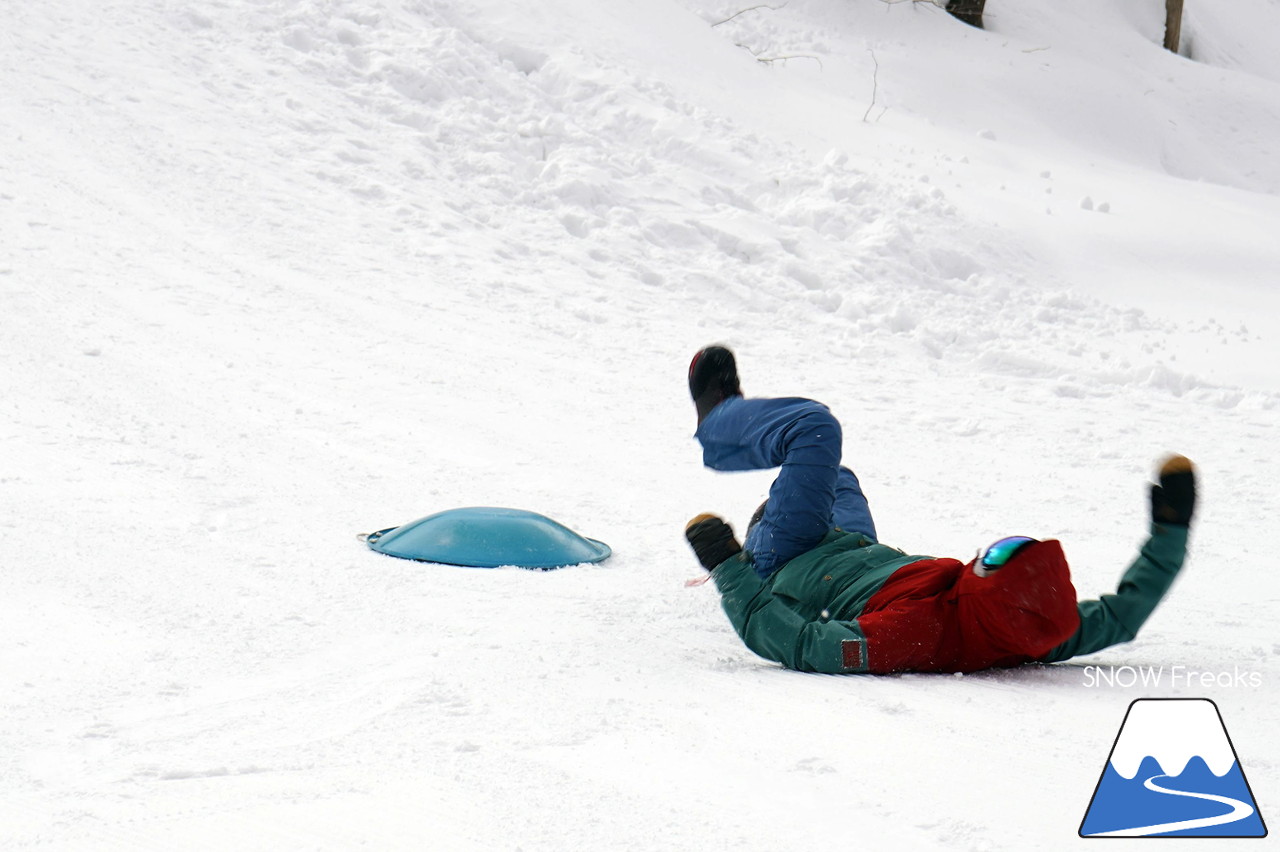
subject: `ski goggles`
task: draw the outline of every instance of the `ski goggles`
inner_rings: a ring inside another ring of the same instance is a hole
[[[979,561],[982,566],[988,569],[996,569],[1006,564],[1015,555],[1029,545],[1037,543],[1036,539],[1025,536],[1009,536],[1001,539],[988,546],[982,554]]]

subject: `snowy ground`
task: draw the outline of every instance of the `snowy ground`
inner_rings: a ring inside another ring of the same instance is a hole
[[[1266,0],[1188,1],[1183,57],[1163,50],[1160,0],[991,1],[985,33],[918,2],[796,0],[770,8],[712,0],[350,0],[91,3],[56,0],[9,7],[0,40],[0,707],[0,847],[8,849],[806,849],[841,843],[872,849],[1068,849],[1127,707],[1138,696],[1208,697],[1217,701],[1265,819],[1280,819],[1280,586],[1271,555],[1280,525],[1280,286],[1280,6]],[[788,673],[749,654],[730,630],[711,586],[683,588],[697,570],[679,532],[688,516],[711,509],[743,525],[771,478],[703,471],[684,381],[691,352],[714,340],[736,348],[748,395],[811,395],[837,412],[885,541],[915,552],[961,557],[1008,532],[1062,538],[1083,595],[1108,591],[1145,531],[1145,482],[1158,455],[1180,450],[1201,465],[1202,505],[1187,571],[1138,641],[1071,664],[964,676],[828,677]],[[541,511],[615,548],[606,563],[545,573],[434,568],[372,554],[354,536],[466,504]],[[1092,686],[1087,665],[1166,667],[1159,687]],[[1172,682],[1172,668],[1256,675],[1257,684]]]

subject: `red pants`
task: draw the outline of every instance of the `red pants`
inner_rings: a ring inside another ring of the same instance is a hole
[[[899,568],[869,601],[858,621],[865,635],[870,671],[880,673],[903,671],[962,672],[1017,665],[1037,659],[1070,637],[1079,628],[1076,594],[1060,544],[1051,540],[1028,545],[1005,565],[983,578],[974,573],[973,567],[951,559],[926,560]]]

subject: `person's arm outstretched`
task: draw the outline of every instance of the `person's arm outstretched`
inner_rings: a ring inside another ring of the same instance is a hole
[[[1170,588],[1186,558],[1190,522],[1194,513],[1196,492],[1194,466],[1184,456],[1174,456],[1164,462],[1160,471],[1160,483],[1151,487],[1152,522],[1150,536],[1134,561],[1123,574],[1115,593],[1078,603],[1081,626],[1067,641],[1050,651],[1041,661],[1054,662],[1095,652],[1117,644],[1133,640]]]

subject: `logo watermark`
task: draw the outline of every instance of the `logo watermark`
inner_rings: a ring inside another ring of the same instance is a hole
[[[1217,706],[1211,699],[1137,699],[1130,704],[1078,832],[1080,837],[1266,837],[1268,832]]]
[[[1083,668],[1085,688],[1193,688],[1256,689],[1262,686],[1262,675],[1259,671],[1243,670],[1237,665],[1232,670],[1206,671],[1193,669],[1183,665],[1157,666],[1113,666],[1088,665]]]

